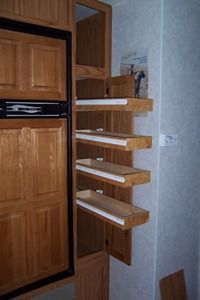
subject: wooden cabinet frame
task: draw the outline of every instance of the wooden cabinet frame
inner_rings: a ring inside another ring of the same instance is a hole
[[[101,192],[106,196],[131,205],[133,201],[133,189],[132,185],[150,182],[150,172],[146,171],[141,177],[145,181],[133,180],[126,184],[126,176],[122,176],[120,169],[133,167],[134,159],[131,150],[135,150],[130,147],[125,148],[111,144],[105,142],[106,131],[114,135],[124,134],[131,135],[134,131],[134,112],[143,110],[146,112],[152,109],[152,101],[149,99],[137,99],[134,92],[135,82],[133,77],[129,76],[120,76],[111,78],[111,6],[96,1],[86,0],[77,0],[77,4],[96,10],[87,14],[84,20],[78,21],[77,30],[77,54],[78,64],[76,65],[77,89],[77,159],[77,168],[78,188],[81,190],[89,190]],[[78,219],[78,240],[80,235],[80,240],[83,246],[80,252],[80,257],[84,256],[87,252],[85,248],[88,243],[88,253],[97,251],[103,249],[109,254],[129,265],[132,263],[132,230],[129,228],[123,231],[108,222],[100,225],[98,220],[91,216],[91,210],[88,215],[84,212]],[[110,101],[105,97],[121,98],[117,100],[127,101],[126,105],[103,105],[104,101]],[[99,30],[99,21],[98,17],[102,12],[106,14],[101,20],[103,30]],[[82,101],[88,104],[82,107],[80,104]],[[80,139],[81,133],[85,133],[84,139]],[[93,51],[97,57],[96,62],[93,56]],[[91,133],[92,138],[90,140],[87,132]],[[79,205],[79,210],[83,210],[83,206]],[[91,102],[99,102],[93,106]],[[91,232],[90,236],[84,232]],[[89,38],[91,33],[93,40]],[[149,147],[151,147],[151,136],[150,141]],[[101,62],[103,56],[104,63]],[[101,139],[101,143],[96,141]],[[94,234],[96,226],[96,236]],[[95,237],[99,236],[99,241]],[[124,150],[129,150],[125,153],[124,154]],[[101,57],[98,61],[98,55]],[[86,206],[86,203],[80,203]],[[86,62],[84,66],[84,58]],[[83,57],[80,58],[81,53]],[[102,131],[101,135],[98,133]]]
[[[0,18],[0,28],[13,31],[26,33],[31,34],[38,36],[49,37],[61,40],[66,41],[66,72],[68,76],[66,76],[66,87],[67,85],[66,94],[66,98],[67,112],[66,116],[67,124],[67,134],[69,142],[66,146],[67,148],[67,167],[68,189],[67,193],[68,205],[68,240],[66,241],[68,244],[69,264],[69,268],[65,271],[63,271],[32,283],[31,284],[17,289],[4,295],[0,295],[3,297],[12,298],[32,290],[37,289],[45,285],[51,284],[55,282],[70,276],[73,276],[74,272],[74,235],[73,226],[74,207],[73,203],[74,195],[74,181],[73,183],[74,166],[73,161],[74,161],[73,142],[72,138],[74,129],[72,119],[72,114],[73,108],[71,98],[72,100],[72,54],[71,33],[60,29],[49,28],[42,26],[38,25],[34,25],[8,19]]]

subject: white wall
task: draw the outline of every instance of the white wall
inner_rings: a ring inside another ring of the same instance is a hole
[[[107,0],[113,4],[113,75],[118,75],[121,56],[128,54],[139,48],[149,48],[149,97],[154,98],[154,111],[146,117],[137,117],[136,124],[136,132],[153,135],[154,142],[152,150],[136,151],[135,156],[135,166],[152,170],[152,183],[134,188],[134,201],[137,205],[149,209],[151,214],[151,222],[135,229],[133,235],[133,265],[128,267],[111,258],[110,300],[150,300],[159,299],[159,288],[158,283],[160,278],[181,268],[185,270],[186,283],[190,299],[195,300],[200,299],[198,295],[199,244],[200,180],[200,161],[199,157],[200,147],[199,129],[200,125],[200,94],[199,89],[200,67],[200,2],[196,0],[122,0],[117,1]],[[178,146],[169,148],[158,148],[158,137],[160,133],[178,133]]]
[[[163,41],[162,62],[162,93],[161,116],[161,132],[169,133],[174,132],[178,134],[178,146],[169,148],[162,148],[160,152],[160,171],[158,221],[157,275],[157,279],[184,267],[189,296],[191,300],[199,299],[197,295],[198,289],[198,259],[199,253],[198,249],[199,227],[200,197],[200,122],[200,84],[199,84],[200,72],[200,2],[196,1],[180,0],[165,0],[163,10],[163,33],[162,37]]]

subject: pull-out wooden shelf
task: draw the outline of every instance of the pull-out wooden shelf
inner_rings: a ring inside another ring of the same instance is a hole
[[[106,183],[109,183],[116,186],[126,187],[130,187],[133,185],[141,184],[145,183],[150,182],[150,171],[142,170],[125,166],[115,164],[107,162],[101,162],[96,160],[90,159],[79,159],[81,160],[77,160],[77,166],[76,164],[77,173],[83,175],[99,180]]]
[[[118,133],[100,131],[90,130],[78,130],[76,134],[77,141],[80,143],[88,144],[116,150],[133,151],[131,150],[151,148],[152,144],[152,138],[148,136],[142,136],[130,134]]]
[[[87,78],[104,79],[105,77],[105,69],[100,67],[95,67],[87,65],[81,65],[77,64],[76,67],[76,75],[77,79],[80,78]]]
[[[147,222],[149,218],[149,212],[143,209],[137,207],[109,197],[99,194],[90,190],[86,190],[77,193],[77,204],[80,208],[97,217],[123,230],[129,229],[135,226],[143,224]]]
[[[80,99],[76,100],[77,110],[78,111],[131,111],[136,113],[139,112],[145,112],[152,111],[153,107],[153,102],[151,99],[131,98],[104,98],[100,99]]]

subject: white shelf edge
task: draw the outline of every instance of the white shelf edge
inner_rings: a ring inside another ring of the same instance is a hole
[[[87,173],[95,175],[101,177],[105,178],[110,179],[117,182],[125,183],[125,178],[121,176],[110,174],[112,173],[109,173],[101,171],[87,167],[77,164],[76,167],[76,169]]]
[[[128,104],[128,100],[125,98],[120,98],[114,99],[116,98],[110,99],[112,98],[107,99],[103,98],[101,99],[96,99],[90,100],[86,99],[76,100],[76,105],[92,105],[90,106],[95,105],[126,105]]]
[[[92,206],[92,205],[86,203],[81,200],[77,199],[76,201],[78,205],[100,215],[121,225],[124,225],[125,223],[126,222],[122,219],[118,217],[112,215],[102,210]]]
[[[81,139],[92,141],[94,141],[102,143],[106,143],[116,145],[125,146],[126,148],[127,144],[127,141],[125,140],[126,141],[119,139],[115,139],[111,138],[101,137],[93,135],[89,135],[80,133],[76,133],[76,138]]]

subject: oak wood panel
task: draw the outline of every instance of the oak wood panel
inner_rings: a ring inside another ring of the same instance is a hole
[[[83,45],[86,50],[84,50],[84,56],[81,57],[80,48],[78,50],[79,44],[76,45],[77,53],[80,53],[80,57],[82,59],[86,57],[90,62],[92,62],[90,58],[86,56],[91,55],[93,60],[97,62],[101,62],[105,68],[105,79],[110,78],[111,68],[111,63],[110,65],[111,57],[111,6],[102,2],[98,1],[88,0],[77,0],[77,3],[94,9],[100,12],[93,16],[95,25],[97,25],[101,19],[100,28],[99,28],[92,23],[88,17],[85,21],[85,32],[82,33],[87,37],[88,33],[93,33],[93,40],[91,40],[91,34],[90,35],[90,50],[95,45],[94,53],[87,53],[87,50],[84,44],[84,40],[81,36],[81,40],[83,41]],[[94,64],[89,63],[92,67],[96,66],[96,63]],[[95,52],[99,57],[95,58]],[[102,32],[102,26],[105,29]],[[103,40],[103,44],[99,43]],[[104,61],[101,59],[104,58]],[[82,63],[85,65],[86,63]],[[104,45],[104,47],[101,46]]]
[[[88,215],[88,213],[78,208],[77,211],[77,232],[78,246],[78,250],[77,254],[79,258],[80,257],[99,251],[104,250],[104,222],[91,215]]]
[[[84,65],[78,64],[76,66],[76,76],[78,79],[89,78],[93,79],[95,78],[100,79],[104,79],[105,75],[105,69],[102,67],[97,67]]]
[[[33,209],[33,222],[34,232],[33,237],[35,244],[35,258],[35,273],[34,275],[38,277],[38,275],[43,277],[58,272],[66,270],[68,262],[67,241],[67,232],[66,213],[67,209],[66,205],[62,204],[58,202],[59,203],[52,203],[38,206]]]
[[[12,212],[10,211],[6,213],[0,213],[0,234],[1,238],[0,255],[0,264],[1,268],[0,277],[0,295],[12,288],[14,288],[24,282],[29,276],[29,269],[30,257],[28,253],[27,244],[28,240],[27,239],[28,214],[27,211],[22,211],[18,210],[17,212]]]
[[[67,193],[65,184],[66,180],[66,170],[67,166],[66,157],[66,149],[64,146],[66,141],[66,137],[64,135],[65,129],[63,125],[58,127],[53,127],[55,126],[52,120],[48,128],[34,128],[34,124],[30,131],[32,148],[30,154],[29,152],[30,167],[33,171],[34,177],[32,180],[31,189],[29,192],[29,197],[36,201],[40,201],[51,198],[62,199],[65,194]]]
[[[50,120],[47,128],[35,128],[35,123],[31,124],[29,130],[29,139],[32,146],[29,150],[29,160],[27,163],[31,171],[28,176],[29,180],[29,186],[27,198],[32,204],[32,211],[33,233],[35,244],[34,258],[35,260],[35,272],[34,277],[39,278],[67,269],[68,264],[67,235],[67,211],[68,207],[66,195],[67,195],[67,188],[66,184],[67,180],[66,145],[66,121]]]
[[[104,97],[104,96],[106,93],[106,87],[105,80],[103,79],[98,79],[92,78],[94,79],[85,79],[77,80],[76,83],[76,96],[79,98],[85,98],[92,97],[90,98],[97,97]],[[80,117],[80,114],[79,115]]]
[[[1,235],[0,250],[0,269],[4,271],[0,280],[0,294],[8,292],[47,276],[64,270],[68,268],[67,219],[68,200],[66,196],[67,187],[66,174],[66,154],[66,125],[64,120],[32,120],[0,120],[0,163],[1,167],[0,178],[1,197],[0,202],[0,231]]]
[[[132,233],[131,235],[132,230],[131,229],[123,231],[120,229],[115,227],[115,226],[108,224],[106,224],[106,237],[105,241],[106,247],[106,252],[113,256],[119,260],[127,264],[127,265],[131,265],[132,257]]]
[[[3,31],[0,31],[0,63],[1,67],[0,72],[0,93],[2,89],[6,89],[10,90],[15,91],[19,89],[19,83],[21,76],[19,66],[20,68],[20,61],[19,57],[20,49],[20,43],[17,39],[13,38],[9,38]]]
[[[161,300],[186,300],[188,299],[187,295],[187,291],[185,281],[184,274],[184,270],[180,270],[176,272],[165,277],[161,279],[160,280],[159,285],[160,283],[160,288]]]
[[[76,286],[76,300],[109,300],[108,292],[109,293],[108,289],[109,279],[109,259],[106,253],[102,251],[95,254],[89,255],[85,257],[78,259],[77,271]]]
[[[0,30],[0,60],[1,64],[0,79],[0,96],[2,97],[14,99],[20,98],[21,99],[36,99],[53,100],[58,99],[63,101],[66,97],[66,71],[65,64],[66,66],[65,51],[65,41],[57,40],[50,38],[42,37],[4,30]]]
[[[11,202],[16,202],[24,200],[24,193],[23,189],[24,181],[24,167],[23,161],[24,163],[23,138],[23,129],[2,129],[0,133],[0,192],[0,205],[2,206],[7,205]]]
[[[59,28],[67,30],[71,30],[72,24],[72,0],[62,0],[58,1],[54,0],[42,0],[44,1],[37,0],[31,1],[33,0],[0,0],[0,10],[1,16],[12,19],[31,23],[35,24],[42,25]]]
[[[126,76],[118,76],[110,78],[107,82],[108,86],[108,91],[111,96],[116,95],[116,97],[135,97],[135,80],[133,76],[128,75]]]
[[[87,65],[95,67],[99,67],[104,68],[105,64],[105,26],[105,12],[98,12],[98,13],[87,18],[77,22],[77,28],[76,32],[77,40],[76,42],[77,46],[77,64],[82,65]]]

